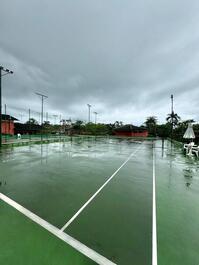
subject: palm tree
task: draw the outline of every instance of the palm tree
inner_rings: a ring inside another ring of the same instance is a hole
[[[172,114],[168,114],[166,119],[168,123],[169,122],[171,125],[171,137],[173,140],[173,130],[175,126],[179,123],[180,117],[176,112],[175,114],[173,110],[171,113]]]
[[[25,123],[27,124],[38,125],[38,121],[33,118],[31,118]]]
[[[180,120],[181,119],[179,115],[178,117],[178,114],[173,112],[172,113],[167,115],[167,119],[166,117],[167,122],[171,123],[172,126],[176,126]]]
[[[123,126],[123,122],[121,121],[115,121],[114,126],[116,128],[122,127]]]
[[[157,117],[155,116],[149,116],[151,117],[147,117],[145,124],[149,132],[149,134],[156,135],[157,119]]]
[[[147,117],[146,122],[145,121],[146,126],[150,124],[151,125],[157,125],[157,117],[155,116],[149,116],[151,117]]]
[[[81,120],[76,120],[74,124],[73,123],[73,128],[79,130],[80,130],[83,124],[83,121]]]

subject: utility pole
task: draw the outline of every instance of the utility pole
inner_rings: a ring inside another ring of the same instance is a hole
[[[173,116],[174,112],[173,107],[173,93],[171,96],[171,122],[172,126],[171,131],[171,139],[173,139]]]
[[[88,123],[90,123],[90,111],[91,105],[89,104],[87,104],[88,108]]]
[[[59,132],[61,136],[62,127],[61,129],[62,126],[61,125],[62,121],[61,118],[62,118],[60,113],[60,127]]]
[[[35,94],[39,95],[41,98],[42,103],[41,106],[41,127],[43,124],[43,111],[44,107],[43,109],[44,103],[44,98],[48,98],[49,97],[43,94],[39,93],[36,92]]]
[[[9,74],[13,74],[13,71],[8,70],[10,69],[5,69],[3,66],[0,66],[0,148],[2,145],[2,76]]]
[[[49,97],[43,94],[35,92],[37,93],[34,93],[41,97],[41,102],[42,100],[41,105],[41,136],[43,136],[43,111],[44,107],[43,109],[44,102],[44,99]]]
[[[173,109],[173,98],[174,98],[172,93],[171,98],[171,112],[172,114],[174,110]]]
[[[2,89],[1,85],[2,81],[1,82],[2,72],[2,66],[0,66],[0,148],[2,145]]]
[[[31,113],[30,108],[28,112],[29,114],[29,140],[30,138],[31,124],[30,119]]]
[[[97,114],[99,113],[95,112],[94,111],[95,117],[95,126],[97,122]]]

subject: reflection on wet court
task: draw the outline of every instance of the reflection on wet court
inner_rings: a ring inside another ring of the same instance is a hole
[[[1,228],[1,249],[0,264],[11,264],[15,258],[19,257],[21,264],[27,264],[27,260],[33,260],[33,264],[49,264],[49,260],[58,260],[57,264],[64,264],[66,260],[72,264],[122,264],[152,264],[152,225],[153,221],[157,222],[157,236],[158,264],[195,265],[199,259],[196,242],[199,242],[199,233],[197,229],[199,225],[199,208],[197,204],[199,193],[199,164],[197,160],[185,158],[182,153],[180,148],[165,140],[164,146],[161,141],[87,137],[73,137],[72,139],[66,138],[64,142],[2,149],[0,160],[0,192],[12,201],[10,206],[3,198],[0,202]],[[155,161],[157,220],[153,220],[152,216],[153,206],[153,157]],[[13,206],[15,202],[25,208],[24,213]],[[65,242],[58,237],[59,230],[67,238]],[[29,213],[35,213],[38,223],[29,217]],[[35,242],[45,250],[45,256],[39,247],[34,249]],[[42,219],[46,222],[42,228],[40,224]],[[48,228],[48,224],[52,225],[52,233]],[[27,216],[23,215],[27,209]]]

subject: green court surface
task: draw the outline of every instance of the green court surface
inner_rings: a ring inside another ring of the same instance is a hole
[[[156,142],[156,154],[156,168],[157,212],[158,256],[159,265],[169,265],[167,264],[176,265],[195,265],[199,264],[199,159],[192,157],[185,157],[182,153],[181,148],[177,147],[169,142],[167,142],[164,150],[160,148],[161,144]]]
[[[185,158],[180,147],[172,145],[169,141],[165,141],[163,146],[161,141],[108,138],[80,137],[66,138],[63,142],[2,149],[0,156],[0,216],[0,264],[19,264],[23,265],[36,264],[72,264],[97,264],[148,265],[152,264],[152,250],[155,240],[152,236],[153,232],[153,223],[157,224],[157,256],[159,265],[199,265],[199,171],[199,162],[194,158]],[[157,221],[153,214],[153,187],[154,183],[154,176],[156,181],[156,193]]]
[[[12,265],[15,264],[21,265],[24,264],[33,265],[37,264],[48,265],[60,265],[64,264],[75,265],[92,265],[97,264],[80,253],[75,250],[64,242],[52,235],[44,229],[30,220],[13,208],[2,201],[1,200],[0,207],[0,228],[1,233],[0,242],[0,264]]]

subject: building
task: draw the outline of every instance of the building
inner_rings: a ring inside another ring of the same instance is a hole
[[[127,125],[125,125],[121,127],[115,129],[113,133],[115,133],[113,134],[117,136],[134,137],[146,137],[148,136],[148,132],[146,128],[144,127],[139,127],[129,124]]]
[[[14,130],[15,126],[14,121],[17,121],[17,119],[9,115],[2,114],[2,122],[1,126],[2,130],[2,134],[7,135],[14,135]]]

